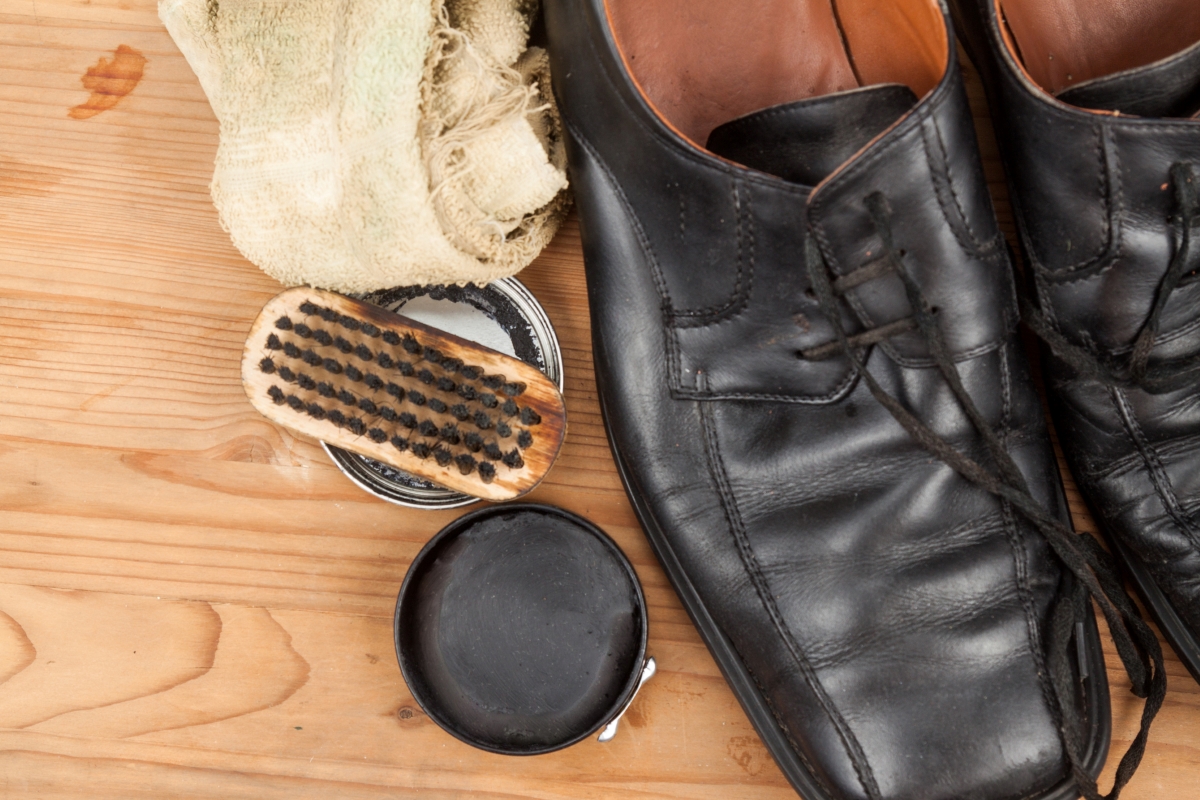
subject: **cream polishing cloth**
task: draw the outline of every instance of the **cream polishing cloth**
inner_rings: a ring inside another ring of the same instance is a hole
[[[159,15],[197,75],[220,123],[220,140],[211,188],[222,225],[245,256],[286,285],[308,284],[348,293],[406,284],[483,283],[518,272],[536,256],[554,234],[568,207],[561,132],[550,94],[546,53],[526,46],[534,0],[160,0]]]

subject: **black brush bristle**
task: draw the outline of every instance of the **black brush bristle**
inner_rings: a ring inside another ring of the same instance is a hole
[[[362,418],[301,399],[274,385],[267,390],[272,400],[381,444],[389,442],[400,452],[410,452],[422,459],[434,458],[441,467],[454,466],[464,475],[477,474],[485,484],[496,480],[498,464],[516,470],[526,466],[522,451],[535,445],[532,431],[520,429],[542,423],[539,413],[512,400],[528,390],[526,384],[492,373],[423,343],[415,335],[387,330],[307,301],[298,306],[299,313],[312,319],[301,322],[284,315],[275,321],[275,328],[312,341],[312,346],[334,347],[351,357],[352,364],[322,356],[270,333],[266,341],[267,350],[282,350],[287,356],[351,381],[364,383],[371,391],[386,392],[392,398],[448,416],[479,431],[465,432],[454,422],[439,422],[437,417],[421,421],[415,414],[401,411],[302,373],[298,374],[268,355],[258,362],[261,371],[359,410]],[[365,342],[352,342],[345,336],[307,324],[317,317],[348,331],[361,331],[364,337],[380,339],[398,350],[377,352]],[[380,371],[395,369],[402,375],[430,388],[426,391],[417,391],[355,366],[363,362],[377,364]],[[390,424],[424,438],[416,442],[386,429]],[[413,356],[409,361],[395,358],[399,348]],[[463,401],[446,402],[455,394]],[[509,451],[502,448],[500,440],[507,440]],[[374,428],[365,420],[379,420]],[[439,367],[445,374],[434,372]]]

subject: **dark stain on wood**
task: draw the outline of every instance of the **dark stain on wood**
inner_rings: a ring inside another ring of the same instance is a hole
[[[102,58],[80,78],[84,88],[92,93],[88,99],[68,112],[68,116],[74,119],[87,119],[116,106],[120,99],[129,94],[142,78],[147,59],[138,51],[122,43],[114,52],[112,59]]]

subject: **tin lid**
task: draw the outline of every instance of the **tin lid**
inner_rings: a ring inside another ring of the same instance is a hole
[[[645,677],[653,673],[653,662],[643,663],[647,639],[645,599],[632,566],[613,542],[589,521],[552,506],[507,503],[465,515],[439,532],[414,559],[400,591],[395,614],[395,639],[399,664],[414,699],[439,726],[468,744],[497,753],[527,755],[551,752],[578,741],[616,721]]]
[[[522,360],[541,370],[563,390],[563,362],[557,337],[545,311],[524,285],[514,278],[504,278],[483,286],[420,286],[398,287],[372,293],[361,297],[366,301]],[[379,498],[404,506],[420,508],[455,508],[478,502],[477,498],[445,488],[362,455],[323,443],[326,452],[343,473],[359,486]]]

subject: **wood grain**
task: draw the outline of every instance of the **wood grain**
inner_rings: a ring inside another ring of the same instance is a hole
[[[557,385],[536,368],[517,359],[366,303],[331,292],[301,287],[286,290],[270,300],[251,325],[241,362],[242,382],[250,403],[266,418],[298,434],[372,458],[455,491],[491,501],[513,500],[528,493],[542,481],[559,454],[566,432],[565,404]],[[390,423],[374,411],[370,414],[319,395],[311,381],[307,390],[297,384],[307,375],[312,381],[327,383],[334,391],[349,390],[353,404],[364,398],[393,414],[411,413],[421,424],[433,423],[431,439],[402,426],[395,415]],[[362,323],[377,325],[374,338],[327,323],[300,310],[307,303]],[[444,378],[482,393],[470,401],[421,383],[413,374],[414,368],[432,382]],[[440,446],[448,456],[467,457],[469,469],[462,471],[454,461],[441,465],[426,452],[421,458],[415,454],[416,441]],[[460,368],[448,369],[405,351],[404,341],[436,350],[441,358],[458,359]],[[461,441],[459,435],[482,434],[484,452],[493,445],[500,449],[487,458]],[[397,384],[398,398],[366,386],[375,372],[381,381]],[[333,409],[361,425],[357,433],[344,422],[335,425],[330,420]],[[503,417],[496,404],[511,399],[522,411]],[[456,438],[446,443],[436,435],[447,424]],[[468,415],[482,414],[489,429],[481,429]],[[316,339],[323,332],[337,339],[323,347]],[[500,451],[521,457],[516,464],[500,459]],[[358,382],[350,380],[351,364],[361,368]],[[494,378],[509,388],[487,387],[483,382]],[[313,326],[302,337],[293,321]],[[443,400],[443,412],[432,412],[435,397]],[[328,372],[321,359],[332,360],[338,373]],[[322,417],[318,419],[305,412],[315,404]],[[448,413],[461,403],[462,420]],[[282,378],[284,367],[295,370],[289,381]],[[512,431],[499,437],[501,419]],[[397,435],[405,449],[399,451],[391,442]],[[366,347],[367,362],[358,355],[358,347]],[[492,407],[482,404],[482,395],[490,395]],[[477,371],[474,379],[464,378],[468,368]],[[316,368],[299,359],[306,352]],[[344,353],[333,346],[344,337]],[[286,356],[286,347],[294,347],[294,358]],[[397,365],[407,366],[409,378],[404,376]],[[484,464],[490,470],[488,480],[483,479]],[[531,437],[518,448],[519,436]],[[383,340],[393,334],[395,346]]]
[[[220,228],[208,190],[218,126],[193,75],[159,22],[153,0],[1,0],[0,5],[0,622],[0,798],[453,798],[472,792],[483,798],[794,798],[759,742],[653,559],[615,476],[596,405],[578,228],[573,220],[522,279],[545,306],[563,343],[570,430],[557,464],[529,499],[563,506],[599,523],[631,557],[645,586],[650,612],[650,651],[661,666],[608,746],[589,741],[546,757],[507,758],[473,750],[441,732],[416,707],[402,682],[392,649],[390,613],[410,558],[457,512],[405,510],[371,498],[346,481],[315,445],[265,421],[246,401],[238,370],[250,321],[280,287],[240,257]],[[1200,773],[1200,690],[1169,654],[1170,691],[1142,766],[1124,798],[1189,797]],[[81,79],[123,45],[145,58],[140,81],[120,101],[84,120],[69,114],[92,96]],[[1114,702],[1114,751],[1128,746],[1140,709],[1105,638]],[[976,81],[971,82],[987,169],[1002,223],[1013,233],[999,167]],[[1095,530],[1073,486],[1068,487],[1078,527]]]

